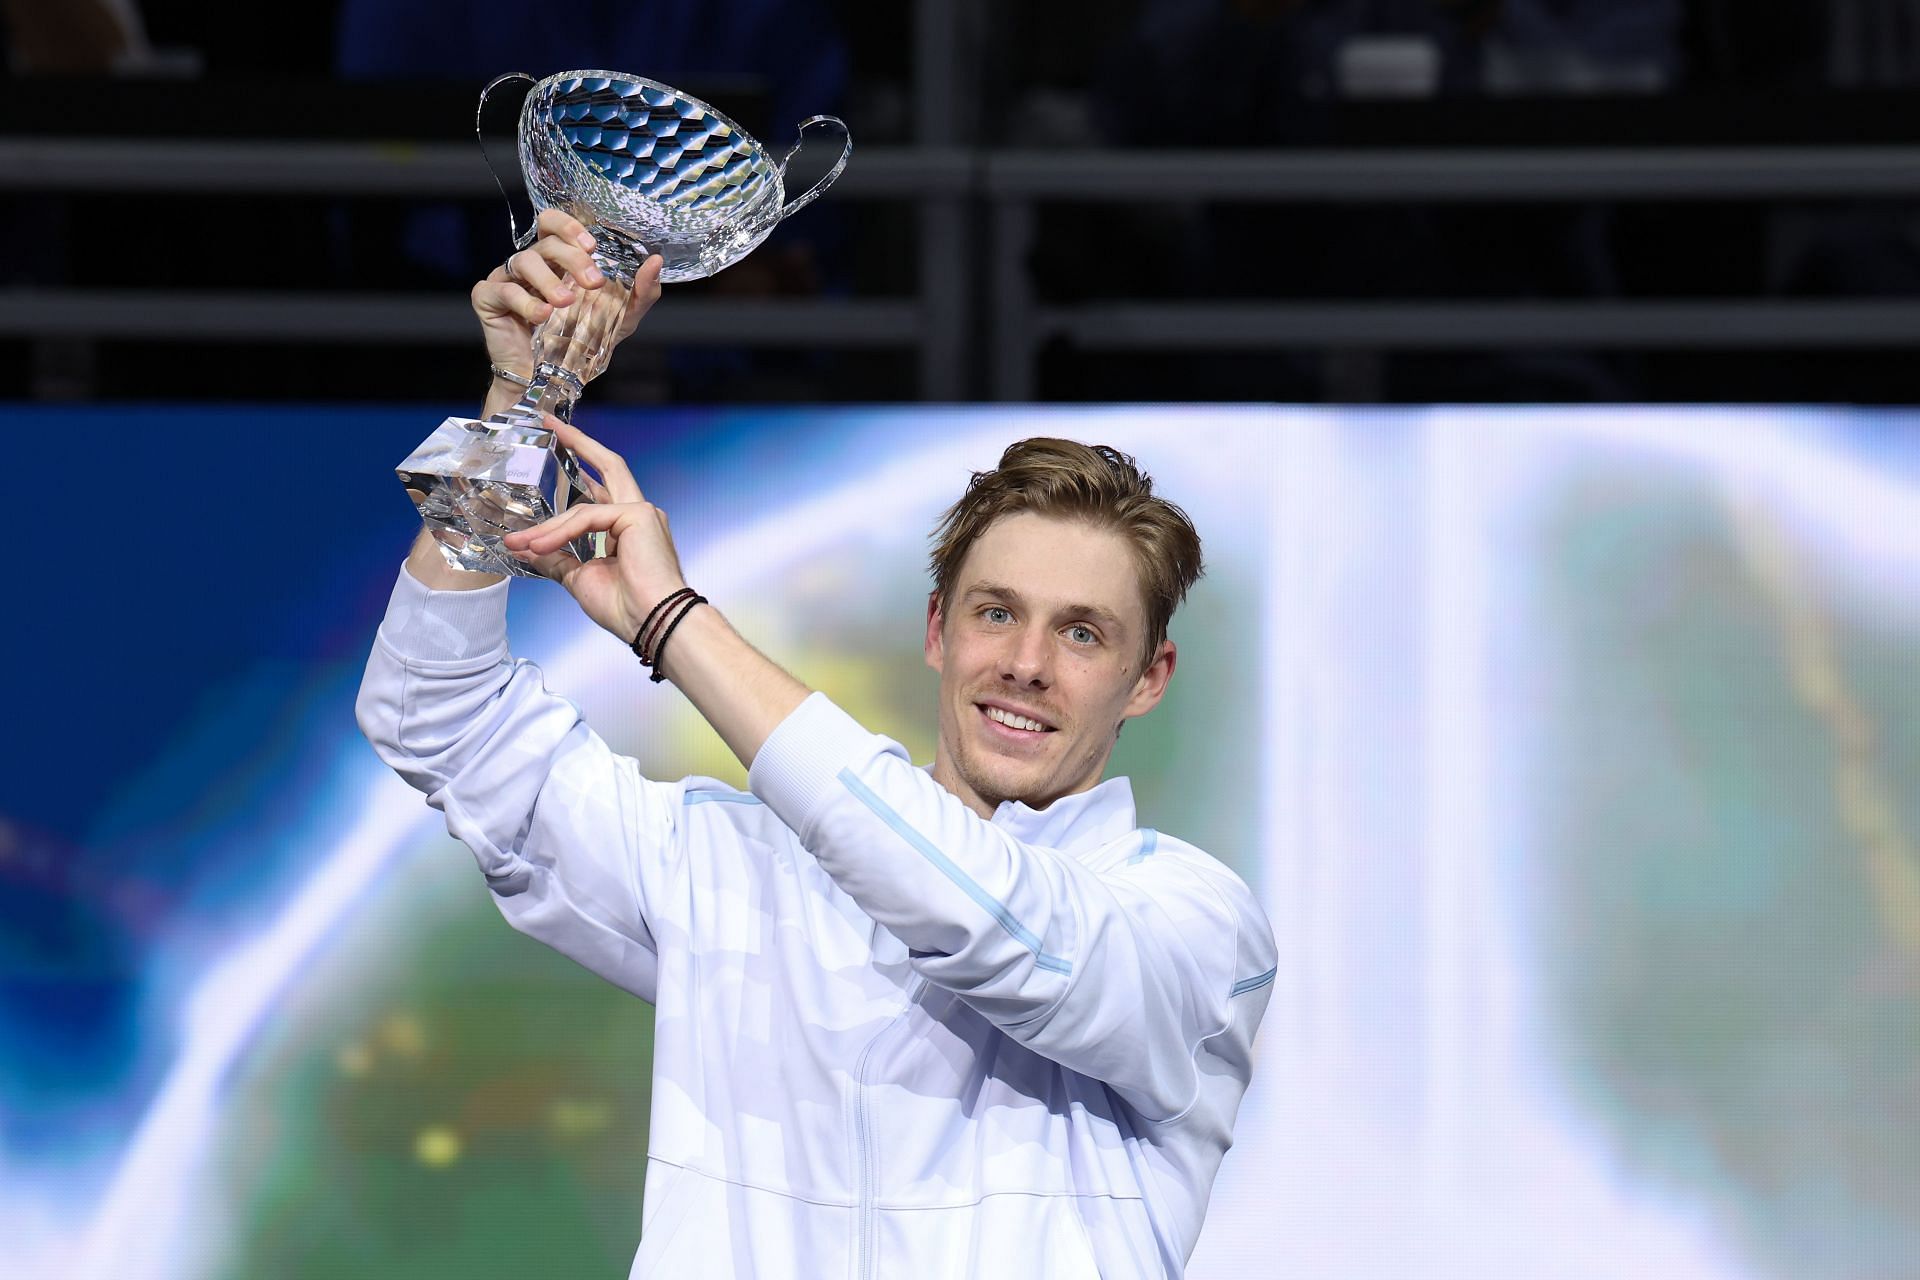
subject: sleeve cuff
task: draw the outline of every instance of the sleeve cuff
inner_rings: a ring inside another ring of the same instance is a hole
[[[379,632],[381,639],[402,659],[430,662],[496,661],[507,652],[507,579],[474,590],[438,591],[430,589],[402,566]]]
[[[837,776],[844,767],[856,767],[875,753],[876,737],[819,691],[813,692],[777,726],[757,752],[749,770],[749,789],[782,819],[806,844],[811,838],[814,818],[840,784]]]

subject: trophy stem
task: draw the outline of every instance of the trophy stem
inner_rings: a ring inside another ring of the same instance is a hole
[[[579,377],[563,366],[551,361],[541,361],[518,402],[491,420],[503,422],[525,421],[537,425],[548,412],[564,422],[571,422],[574,405],[584,387]]]

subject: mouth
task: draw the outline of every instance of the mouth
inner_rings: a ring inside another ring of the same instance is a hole
[[[998,740],[1019,744],[1038,743],[1057,730],[1053,727],[1032,717],[990,704],[976,704],[976,710],[987,732]]]

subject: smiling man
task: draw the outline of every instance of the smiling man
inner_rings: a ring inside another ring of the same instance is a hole
[[[423,532],[401,574],[370,660],[358,708],[363,731],[472,849],[507,920],[656,1006],[653,1114],[637,1277],[1165,1279],[1185,1271],[1245,1087],[1277,960],[1271,928],[1244,882],[1201,850],[1137,824],[1128,781],[1100,778],[1124,723],[1159,704],[1177,663],[1166,624],[1202,569],[1197,533],[1124,454],[1061,440],[1023,440],[971,483],[937,528],[923,647],[939,679],[939,741],[930,771],[761,655],[683,580],[665,514],[648,503],[622,459],[575,429],[551,424],[597,475],[594,503],[508,540],[697,708],[750,771],[747,793],[701,777],[655,782],[609,749],[506,643],[504,579],[452,570]],[[540,242],[473,293],[496,359],[526,352],[506,340],[584,282],[584,228],[549,210]],[[583,532],[605,532],[613,554],[581,565],[558,550]],[[658,294],[644,278],[631,322]]]
[[[1182,512],[1152,498],[1150,485],[1123,454],[1044,438],[1009,448],[997,471],[977,476],[966,497],[950,509],[937,536],[925,646],[929,665],[941,673],[940,730],[933,777],[983,817],[1011,799],[1039,808],[1098,783],[1122,722],[1157,706],[1173,672],[1176,646],[1164,637],[1170,611],[1200,572],[1200,541]]]

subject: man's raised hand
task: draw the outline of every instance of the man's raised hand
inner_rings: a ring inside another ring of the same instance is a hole
[[[582,472],[593,503],[579,505],[533,528],[508,533],[503,540],[508,550],[562,584],[596,623],[631,644],[648,613],[664,599],[685,585],[665,512],[647,502],[625,461],[615,452],[550,415],[544,424],[600,478]],[[583,563],[561,549],[583,534],[606,532],[609,554]]]
[[[472,288],[470,300],[483,328],[490,362],[526,376],[531,373],[533,330],[557,308],[572,304],[580,288],[591,290],[604,287],[606,280],[590,255],[595,242],[589,230],[575,218],[558,209],[542,210],[535,225],[541,235],[530,248],[515,253]],[[659,278],[663,260],[654,254],[638,269],[629,301],[613,336],[616,343],[628,337],[661,294]]]

